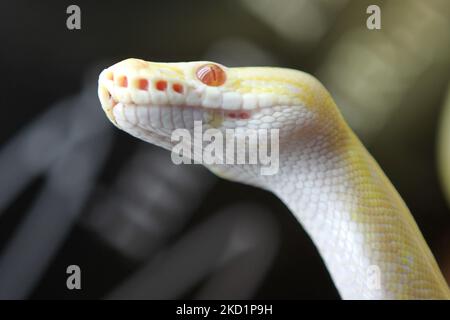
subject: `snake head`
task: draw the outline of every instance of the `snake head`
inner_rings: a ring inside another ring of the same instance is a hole
[[[170,150],[174,148],[179,141],[174,141],[173,134],[177,129],[184,129],[194,137],[196,124],[201,123],[201,134],[213,128],[225,135],[227,130],[235,130],[234,134],[237,138],[246,139],[246,134],[250,131],[279,131],[280,143],[307,127],[317,113],[312,111],[317,95],[313,94],[317,81],[307,74],[295,70],[263,67],[229,68],[217,63],[205,61],[174,63],[158,63],[135,59],[127,59],[107,68],[100,74],[98,92],[102,107],[109,119],[119,128],[138,138]],[[253,142],[247,139],[246,158],[252,148]]]

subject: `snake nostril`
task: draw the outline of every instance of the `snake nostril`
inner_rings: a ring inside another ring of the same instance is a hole
[[[117,82],[118,86],[123,87],[127,87],[128,83],[127,77],[125,76],[120,76],[117,80]]]

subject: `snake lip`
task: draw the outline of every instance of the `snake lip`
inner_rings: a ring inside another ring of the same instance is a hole
[[[208,110],[218,110],[228,112],[231,114],[242,114],[244,118],[255,111],[276,106],[286,106],[299,104],[295,97],[284,95],[277,96],[273,93],[265,92],[256,93],[242,92],[230,89],[220,89],[213,87],[207,87],[202,84],[198,84],[194,80],[176,79],[157,74],[143,74],[136,71],[118,70],[111,67],[102,71],[99,78],[99,86],[103,87],[100,91],[100,99],[105,105],[105,111],[112,109],[113,100],[118,103],[144,105],[185,106],[202,108]],[[113,99],[109,104],[108,102],[110,95]]]
[[[118,124],[117,123],[113,114],[113,109],[115,105],[117,105],[118,102],[114,100],[112,96],[105,86],[101,84],[100,84],[98,88],[98,95],[103,109],[110,121],[111,121],[115,124]]]
[[[188,105],[184,99],[180,100],[178,104],[172,104],[169,100],[164,103],[157,103],[150,99],[144,103],[140,103],[131,98],[126,101],[121,99],[115,95],[115,86],[108,86],[107,78],[110,71],[107,69],[102,72],[99,79],[98,94],[103,109],[110,121],[112,121],[117,127],[118,123],[114,115],[114,107],[121,102],[125,106],[145,106],[150,107],[154,106],[167,107],[191,108],[211,112],[215,114],[215,115],[220,114],[230,119],[241,120],[246,120],[250,119],[253,113],[259,111],[262,107],[258,107],[252,110],[246,110],[242,109],[234,110],[230,110],[221,107],[217,108],[211,108],[200,105],[202,104],[194,105]]]

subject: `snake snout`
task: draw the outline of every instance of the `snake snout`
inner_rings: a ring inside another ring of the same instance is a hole
[[[179,77],[175,74],[163,69],[134,60],[124,60],[104,70],[100,75],[99,84],[102,84],[113,100],[119,103],[150,106],[151,105],[180,105],[185,103],[187,94],[189,90],[187,84],[182,77]],[[108,95],[104,92],[104,100],[108,100]]]
[[[101,105],[108,118],[114,123],[116,123],[113,113],[113,108],[118,102],[113,96],[114,85],[112,82],[113,73],[110,69],[106,69],[100,74],[98,88],[98,94]]]

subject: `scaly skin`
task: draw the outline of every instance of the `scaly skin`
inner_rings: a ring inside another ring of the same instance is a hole
[[[260,165],[240,164],[208,165],[209,169],[224,178],[261,187],[273,192],[287,205],[315,243],[343,299],[446,299],[450,297],[449,289],[434,258],[407,207],[380,168],[345,122],[328,92],[314,77],[299,71],[276,68],[228,68],[219,65],[226,73],[226,82],[216,87],[207,86],[196,77],[196,70],[207,62],[169,63],[155,63],[129,58],[103,71],[99,80],[99,97],[107,116],[117,127],[143,140],[171,150],[176,143],[169,139],[174,128],[185,128],[192,130],[194,120],[203,120],[203,129],[216,128],[223,131],[227,128],[279,129],[279,173],[272,175],[260,175]],[[168,87],[161,91],[156,88],[162,79]],[[183,88],[181,94],[172,88],[173,83]]]

